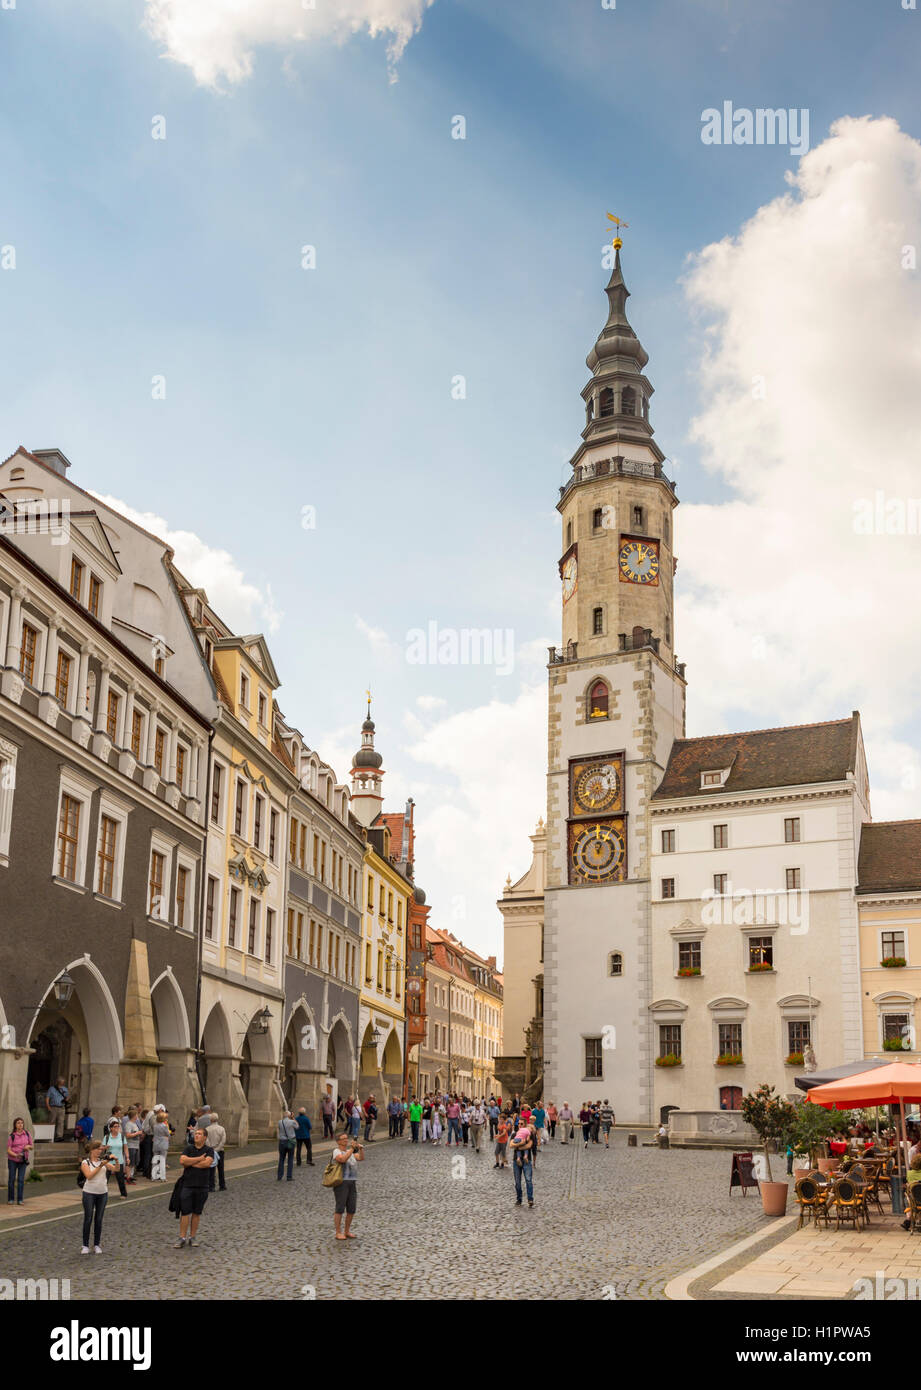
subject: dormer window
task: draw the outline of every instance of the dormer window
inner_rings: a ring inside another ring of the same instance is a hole
[[[701,788],[716,787],[723,787],[728,776],[729,769],[701,771]]]
[[[76,557],[72,557],[70,584],[69,592],[74,599],[79,602],[81,598],[84,567]]]

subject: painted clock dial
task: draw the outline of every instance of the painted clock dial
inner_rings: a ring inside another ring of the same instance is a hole
[[[573,554],[564,563],[562,569],[562,593],[564,604],[571,598],[577,587],[577,560]]]
[[[570,826],[569,865],[569,880],[571,884],[595,884],[623,880],[626,876],[626,848],[625,825],[623,819],[607,819]]]
[[[642,584],[658,584],[659,566],[658,542],[626,537],[622,537],[619,555],[619,564],[621,579],[626,582]]]
[[[620,810],[623,806],[623,775],[622,754],[573,763],[571,773],[571,814],[576,817]]]

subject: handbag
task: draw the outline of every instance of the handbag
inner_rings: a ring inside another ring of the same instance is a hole
[[[343,1180],[343,1165],[331,1159],[326,1166],[322,1179],[322,1186],[329,1188],[334,1188],[339,1186]]]

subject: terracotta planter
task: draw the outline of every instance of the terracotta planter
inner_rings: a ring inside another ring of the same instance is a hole
[[[783,1216],[786,1211],[788,1192],[788,1185],[784,1182],[773,1182],[761,1181],[760,1190],[763,1208],[765,1215],[776,1217]]]
[[[827,1158],[820,1158],[818,1161],[818,1170],[822,1173],[830,1174],[836,1171],[839,1167],[840,1161],[840,1157],[831,1157]]]

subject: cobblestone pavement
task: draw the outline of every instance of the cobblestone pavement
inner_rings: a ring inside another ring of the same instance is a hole
[[[490,1146],[480,1153],[378,1138],[361,1168],[354,1242],[333,1240],[333,1193],[321,1187],[324,1156],[314,1168],[295,1168],[295,1181],[278,1183],[273,1170],[259,1169],[228,1179],[228,1192],[210,1197],[202,1220],[200,1249],[174,1249],[179,1224],[167,1209],[169,1189],[123,1201],[111,1195],[106,1214],[102,1256],[80,1256],[80,1215],[55,1216],[0,1232],[0,1278],[70,1278],[73,1299],[546,1299],[661,1298],[668,1279],[769,1224],[756,1194],[729,1196],[730,1156],[725,1152],[629,1148],[623,1131],[613,1136],[612,1147],[552,1144],[543,1149],[536,1167],[534,1209],[515,1207],[512,1173],[495,1170]]]

